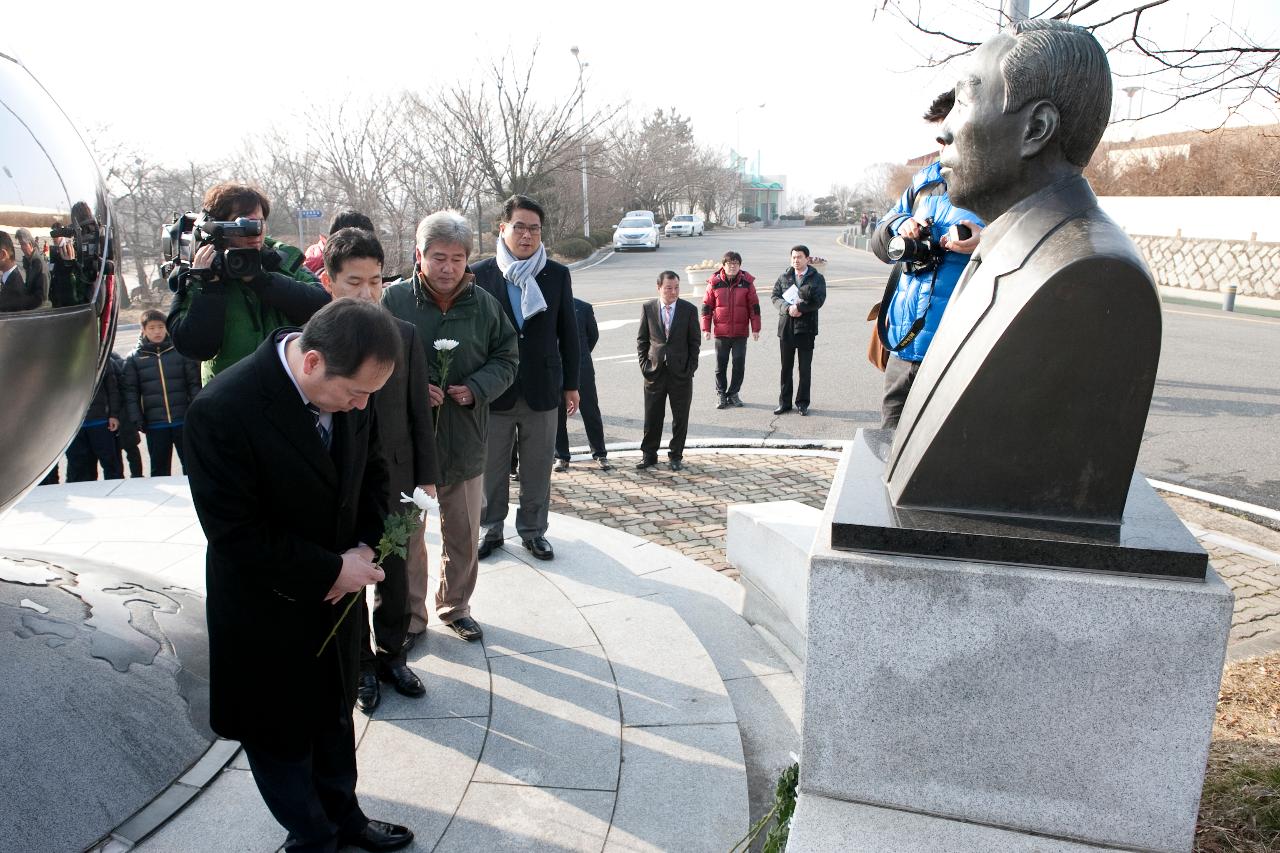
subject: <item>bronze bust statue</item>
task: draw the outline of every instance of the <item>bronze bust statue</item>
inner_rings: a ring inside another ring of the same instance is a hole
[[[883,476],[895,507],[1017,518],[1036,518],[1118,525],[1122,518],[1154,385],[1160,350],[1161,318],[1157,289],[1140,254],[1122,230],[1101,211],[1082,172],[1103,134],[1113,101],[1110,71],[1104,50],[1087,30],[1058,20],[1022,21],[980,46],[956,85],[956,103],[941,130],[943,172],[953,203],[977,212],[989,225],[954,294],[905,405]]]

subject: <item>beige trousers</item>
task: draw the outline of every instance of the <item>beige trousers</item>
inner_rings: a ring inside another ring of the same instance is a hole
[[[469,603],[478,575],[478,542],[484,478],[482,474],[460,483],[438,487],[443,551],[440,582],[435,595],[436,615],[443,621],[450,621],[470,614]],[[424,534],[412,538],[407,563],[410,610],[409,631],[416,633],[426,630],[428,622],[426,599],[429,584]],[[415,558],[415,552],[422,554],[420,559]]]

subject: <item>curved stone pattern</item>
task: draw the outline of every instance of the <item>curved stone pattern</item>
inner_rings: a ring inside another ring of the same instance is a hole
[[[207,725],[207,653],[202,596],[132,571],[75,557],[49,561],[31,556],[0,556],[0,674],[6,697],[0,722],[4,761],[0,768],[0,820],[7,828],[3,848],[15,850],[80,850],[94,843],[160,793],[204,753],[214,738]]]
[[[0,51],[0,139],[4,140],[0,180],[0,228],[12,238],[19,267],[0,288],[0,387],[5,388],[6,404],[0,411],[0,435],[4,435],[4,465],[0,480],[0,512],[9,507],[38,482],[78,430],[114,340],[116,319],[113,227],[105,187],[90,152],[71,122],[48,93],[18,61]],[[35,246],[29,258],[21,246],[27,241]]]

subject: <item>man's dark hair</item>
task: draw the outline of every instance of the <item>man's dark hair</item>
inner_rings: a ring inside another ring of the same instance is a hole
[[[354,258],[371,258],[376,260],[380,266],[384,263],[384,250],[377,238],[371,231],[353,227],[348,227],[331,234],[327,240],[323,255],[325,269],[331,277],[338,275],[348,260]]]
[[[16,255],[14,245],[12,238],[8,232],[0,230],[0,251],[6,251],[11,257],[16,259]]]
[[[730,250],[725,252],[722,259],[722,263],[733,261],[741,265],[742,261],[742,257],[738,252]]]
[[[504,202],[501,223],[510,222],[515,210],[526,210],[536,213],[539,218],[540,224],[545,224],[546,216],[544,208],[536,201],[530,197],[520,194],[514,194]]]
[[[937,123],[943,121],[949,114],[954,105],[955,99],[955,90],[953,88],[935,97],[922,117],[927,123]]]
[[[1005,85],[1004,113],[1015,112],[1034,100],[1043,98],[1054,104],[1061,117],[1056,139],[1064,157],[1071,163],[1082,168],[1087,165],[1107,126],[1112,102],[1112,81],[1106,53],[1095,37],[1086,29],[1063,21],[1051,19],[1030,19],[1017,22],[1005,31],[1016,43],[1001,59],[1000,69]]]
[[[248,215],[261,205],[264,220],[270,215],[270,203],[264,193],[251,186],[230,181],[223,181],[208,189],[202,200],[202,207],[216,221],[228,221],[235,217]]]
[[[665,270],[658,274],[657,283],[656,281],[657,286],[661,286],[664,280],[669,279],[680,280],[680,276],[675,272],[671,270]]]
[[[326,377],[346,378],[353,377],[370,359],[379,364],[395,364],[400,358],[401,338],[392,315],[380,306],[352,298],[341,298],[328,304],[314,314],[304,327],[298,343],[303,352],[316,351],[324,357]]]
[[[140,324],[144,329],[148,323],[155,322],[160,322],[167,325],[167,319],[164,313],[155,309],[148,309],[142,313],[140,320]]]
[[[346,209],[336,213],[331,221],[328,233],[330,237],[340,230],[347,228],[359,228],[376,234],[376,230],[372,221],[365,213],[352,209]]]
[[[811,256],[809,249],[806,245],[798,244],[791,248],[790,252],[794,252],[798,251],[803,253],[807,257]]]

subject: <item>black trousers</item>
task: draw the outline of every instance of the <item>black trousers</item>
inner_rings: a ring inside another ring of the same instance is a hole
[[[97,426],[82,427],[73,439],[67,450],[67,464],[66,483],[98,480],[98,464],[102,467],[103,479],[123,479],[123,468],[119,449],[114,435],[105,424]]]
[[[920,362],[907,361],[891,355],[886,364],[884,390],[882,404],[882,418],[881,429],[896,429],[907,398],[920,366]]]
[[[720,394],[738,394],[744,381],[746,348],[748,338],[744,337],[716,337],[715,342],[716,370],[715,375],[716,392]],[[732,379],[726,384],[726,373],[731,355],[732,357]]]
[[[600,459],[607,457],[602,420],[593,368],[587,370],[585,366],[580,375],[579,391],[580,397],[580,413],[593,458]],[[559,408],[555,450],[556,457],[567,461],[570,457],[567,429],[567,409],[562,398]]]
[[[360,832],[369,821],[359,807],[355,792],[357,779],[354,732],[350,710],[341,696],[332,696],[332,718],[308,738],[283,742],[272,740],[242,742],[255,782],[269,810],[289,834],[283,849],[295,853],[332,853],[338,849],[339,836],[350,836]]]
[[[150,459],[151,477],[170,476],[172,472],[172,451],[176,449],[180,461],[184,461],[183,450],[183,434],[182,425],[164,428],[152,427],[146,433],[146,441]]]
[[[373,671],[377,663],[391,664],[401,662],[404,658],[403,645],[410,621],[410,610],[408,598],[408,579],[405,559],[393,553],[380,563],[384,573],[384,579],[375,585],[375,602],[372,616],[373,637],[366,636],[361,649],[361,670]],[[366,627],[369,623],[367,610],[362,603],[363,623]]]
[[[672,416],[672,435],[668,448],[668,459],[678,460],[682,458],[688,427],[688,419],[693,393],[692,377],[684,378],[674,378],[662,366],[654,376],[645,380],[644,389],[644,426],[641,448],[644,459],[656,459],[662,436],[666,409],[669,400]]]
[[[799,380],[794,392],[794,405],[799,408],[807,408],[810,403],[811,369],[815,336],[811,335],[792,335],[788,333],[780,337],[781,363],[779,404],[783,407],[792,406],[793,388],[793,368],[798,355],[799,369]]]

